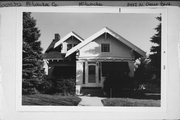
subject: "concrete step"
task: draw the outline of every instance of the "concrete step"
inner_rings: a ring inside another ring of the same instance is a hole
[[[93,96],[95,97],[89,96],[91,97],[87,96],[80,96],[81,100],[81,102],[77,105],[80,106],[103,106],[102,102],[101,101],[102,99],[106,99],[102,97],[97,97]]]
[[[101,87],[85,87],[81,88],[81,93],[82,95],[93,96],[104,97],[103,91]]]

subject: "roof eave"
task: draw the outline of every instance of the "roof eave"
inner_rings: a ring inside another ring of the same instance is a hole
[[[136,46],[121,36],[107,27],[106,27],[102,29],[91,36],[76,46],[68,51],[67,52],[65,56],[66,57],[67,57],[76,51],[80,49],[87,44],[95,39],[101,35],[105,33],[108,33],[114,37],[118,40],[122,42],[124,44],[131,48],[135,51],[137,52],[144,57],[146,56],[146,52],[145,52],[141,49]]]

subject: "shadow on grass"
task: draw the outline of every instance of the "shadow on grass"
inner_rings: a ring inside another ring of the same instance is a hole
[[[161,96],[160,93],[142,93],[142,94],[135,96],[134,97],[134,98],[143,99],[147,99],[160,100]]]
[[[49,105],[54,106],[77,106],[81,100],[82,99],[76,96],[67,96],[55,95],[39,94],[35,94],[33,95],[23,95],[22,98],[22,105],[34,105],[47,106],[51,106]]]
[[[124,91],[119,94],[113,95],[112,95],[113,97],[101,100],[104,106],[132,106],[147,107],[145,106],[150,107],[160,107],[160,93],[151,93],[139,91],[138,92],[136,91],[132,92],[132,91],[127,92],[129,91]]]
[[[123,92],[123,93],[116,95],[112,96],[115,97],[127,98],[142,99],[149,99],[156,100],[160,100],[161,96],[160,93],[153,93],[139,92]]]
[[[147,99],[160,100],[161,96],[160,92],[154,92],[146,90],[140,90],[124,89],[125,90],[121,89],[113,89],[109,90],[107,93],[106,91],[106,96],[104,97],[115,98],[127,98],[142,99]]]

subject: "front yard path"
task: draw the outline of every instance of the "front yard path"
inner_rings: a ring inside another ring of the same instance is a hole
[[[95,97],[83,96],[79,96],[81,99],[80,104],[79,102],[78,106],[103,106],[102,102],[100,101],[103,99],[105,99],[100,97]]]

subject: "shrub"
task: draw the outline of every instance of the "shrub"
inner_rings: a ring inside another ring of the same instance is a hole
[[[54,85],[53,80],[49,79],[46,79],[43,81],[42,82],[38,89],[41,93],[46,94],[53,94],[54,92]]]
[[[56,93],[62,93],[64,95],[74,95],[75,93],[75,79],[58,79],[54,82],[56,82],[55,89],[56,89]]]
[[[47,79],[43,81],[39,88],[39,90],[42,92],[40,93],[51,94],[55,94],[70,95],[74,95],[75,93],[75,79]]]
[[[130,79],[127,74],[123,73],[122,74],[118,75],[120,74],[112,74],[107,77],[104,82],[103,88],[103,92],[104,92],[106,96],[111,97],[118,97],[123,95],[124,93],[129,91],[132,90],[133,86],[133,81],[131,80]]]
[[[22,85],[22,94],[25,95],[30,94],[34,94],[38,93],[38,92],[35,86],[36,86],[37,83],[34,82],[34,80],[29,80],[27,81],[23,80]]]

